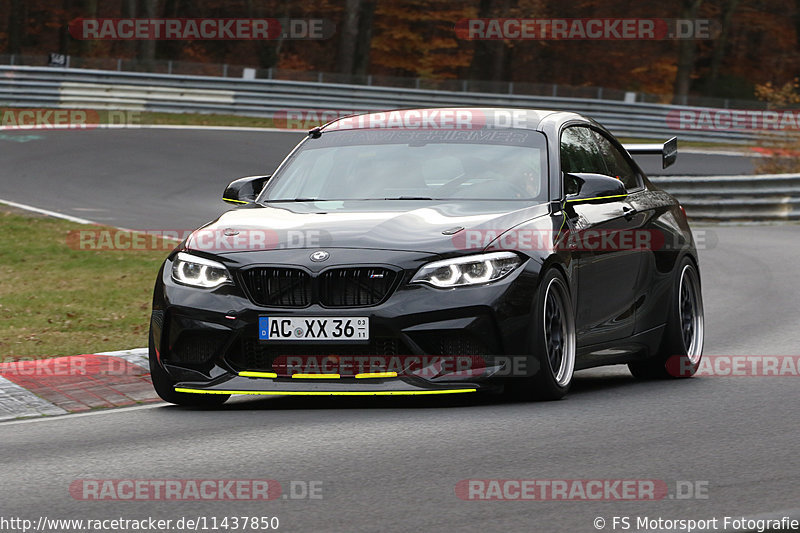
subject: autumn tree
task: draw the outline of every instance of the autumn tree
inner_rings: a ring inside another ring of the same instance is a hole
[[[431,78],[456,78],[460,68],[470,65],[471,53],[453,31],[456,22],[474,12],[468,4],[454,0],[399,0],[391,2],[378,2],[375,11],[371,56],[372,64],[386,74]]]
[[[797,130],[793,131],[765,131],[759,140],[759,147],[763,157],[755,159],[754,164],[758,173],[795,173],[800,172],[800,137]],[[757,86],[755,91],[758,98],[767,103],[769,110],[786,110],[787,107],[797,105],[800,101],[800,95],[798,91],[800,87],[800,81],[796,77],[794,80],[775,86],[770,82]]]
[[[376,4],[375,0],[346,0],[344,10],[339,27],[337,62],[337,72],[352,75],[363,75],[367,73],[370,57],[370,50],[372,42],[372,26]]]
[[[162,60],[309,71],[307,79],[316,79],[316,71],[345,74],[339,80],[346,81],[353,75],[384,75],[425,78],[432,80],[476,79],[494,83],[514,82],[516,90],[525,90],[525,83],[579,87],[590,86],[619,90],[602,94],[619,99],[621,91],[634,91],[659,95],[659,102],[681,101],[696,95],[753,100],[753,87],[770,81],[791,79],[800,74],[800,0],[680,0],[678,4],[635,2],[628,0],[417,0],[99,0],[7,0],[0,5],[0,54],[44,55],[55,51],[86,59],[132,59],[151,63]],[[117,17],[323,18],[336,27],[336,33],[327,40],[211,41],[84,41],[71,37],[66,26],[74,17]],[[454,26],[461,19],[480,18],[665,18],[711,19],[720,31],[714,38],[694,40],[468,40],[457,36]],[[585,94],[579,91],[559,91],[560,95]]]

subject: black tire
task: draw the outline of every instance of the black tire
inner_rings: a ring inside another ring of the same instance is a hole
[[[512,382],[512,393],[521,398],[547,401],[561,399],[566,395],[571,386],[574,370],[576,350],[575,319],[569,288],[562,274],[554,267],[545,272],[534,296],[534,307],[532,313],[533,322],[531,326],[531,351],[538,364],[538,371],[532,376]]]
[[[164,401],[178,405],[206,408],[216,407],[221,405],[231,396],[222,394],[200,394],[177,392],[174,389],[175,382],[169,376],[157,360],[156,353],[153,343],[152,331],[149,336],[149,363],[152,383],[157,394]]]
[[[702,296],[699,273],[695,264],[690,257],[684,257],[678,264],[675,270],[666,326],[658,352],[654,357],[627,364],[634,377],[642,379],[662,379],[691,377],[696,373],[702,359],[704,331],[704,318]]]

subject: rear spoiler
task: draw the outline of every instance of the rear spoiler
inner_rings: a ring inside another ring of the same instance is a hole
[[[662,155],[662,168],[666,168],[672,165],[677,160],[677,137],[674,137],[662,144],[623,144],[624,148],[633,156],[638,155]]]

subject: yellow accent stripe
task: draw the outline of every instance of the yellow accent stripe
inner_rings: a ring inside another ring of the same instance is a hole
[[[209,390],[185,388],[175,387],[176,392],[204,394],[253,395],[287,395],[310,396],[329,396],[327,395],[350,396],[389,395],[423,395],[446,394],[465,393],[476,392],[478,389],[454,389],[434,390],[412,391],[235,391]]]
[[[567,199],[568,202],[576,202],[594,200],[600,199],[604,199],[620,197],[625,197],[629,195],[626,193],[627,194],[596,197],[589,198],[575,199]]]
[[[297,373],[292,375],[292,378],[305,379],[338,379],[341,377],[340,374],[333,374],[335,373],[328,374],[306,373]]]
[[[245,371],[241,371],[238,375],[242,377],[265,378],[277,378],[277,374],[273,372],[265,372]]]
[[[355,375],[355,379],[374,378],[390,378],[397,377],[397,372],[374,372],[372,373],[360,373]]]
[[[226,198],[223,197],[223,201],[231,203],[249,204],[248,203],[250,202],[238,200],[234,199]]]

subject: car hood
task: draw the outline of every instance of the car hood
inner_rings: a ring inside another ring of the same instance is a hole
[[[484,247],[477,243],[487,244],[493,237],[523,222],[547,214],[547,204],[530,205],[519,201],[430,201],[401,200],[397,201],[332,201],[262,204],[254,204],[226,212],[216,220],[194,232],[186,241],[186,248],[227,254],[245,251],[296,248],[349,248],[378,249],[437,253],[450,252],[467,246],[471,249]],[[467,245],[466,234],[471,239]]]

